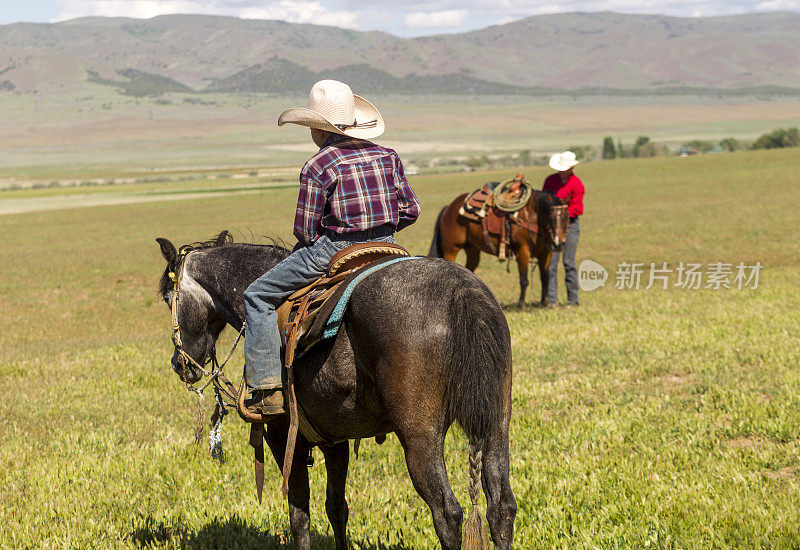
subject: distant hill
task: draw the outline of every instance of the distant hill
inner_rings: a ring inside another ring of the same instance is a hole
[[[468,72],[439,75],[419,75],[415,74],[399,77],[367,64],[355,64],[316,72],[285,59],[273,58],[264,63],[254,66],[223,79],[214,80],[205,90],[209,91],[242,93],[255,92],[288,93],[308,90],[317,81],[324,78],[330,78],[351,83],[359,91],[365,93],[435,93],[458,94],[468,93],[489,94],[507,94],[536,93],[537,89],[481,80],[470,76]]]
[[[201,91],[286,93],[305,92],[314,81],[323,77],[345,79],[361,92],[518,94],[548,93],[557,90],[646,90],[668,93],[714,89],[754,88],[772,93],[799,93],[800,77],[800,13],[774,13],[708,18],[686,18],[608,13],[579,13],[537,16],[468,33],[404,39],[387,34],[281,22],[194,15],[173,15],[144,20],[121,18],[83,18],[56,24],[22,23],[0,26],[0,93],[17,93],[80,88],[90,81],[115,86],[124,94],[139,95],[169,91]]]

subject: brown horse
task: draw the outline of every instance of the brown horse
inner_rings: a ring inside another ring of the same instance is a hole
[[[524,307],[528,278],[528,268],[531,257],[537,259],[542,287],[541,294],[541,304],[546,305],[546,292],[548,281],[548,267],[552,250],[560,251],[564,246],[569,218],[566,205],[550,193],[534,190],[526,205],[520,210],[516,218],[519,223],[511,223],[510,250],[516,255],[520,285],[519,307]],[[464,250],[467,256],[466,268],[474,272],[479,263],[481,252],[497,256],[499,248],[499,236],[489,236],[489,243],[485,237],[481,222],[466,219],[458,213],[468,195],[463,193],[441,211],[435,226],[433,240],[429,255],[455,261],[459,250]]]

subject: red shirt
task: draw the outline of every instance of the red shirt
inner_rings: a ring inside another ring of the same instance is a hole
[[[568,199],[568,211],[570,218],[583,215],[583,199],[585,191],[584,186],[579,178],[572,173],[566,182],[562,183],[559,173],[554,173],[546,178],[543,185],[543,190],[554,194],[555,197],[563,200]]]

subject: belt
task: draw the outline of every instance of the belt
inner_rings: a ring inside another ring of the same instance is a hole
[[[362,242],[390,236],[394,234],[396,230],[394,226],[390,224],[385,224],[365,230],[353,231],[338,233],[328,228],[324,229],[324,234],[332,240],[344,240],[356,242]]]

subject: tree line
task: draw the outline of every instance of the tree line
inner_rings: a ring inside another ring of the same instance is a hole
[[[770,149],[800,146],[800,131],[796,128],[780,128],[764,134],[751,143],[730,137],[723,139],[716,143],[703,140],[692,140],[684,144],[676,153],[682,155],[713,152],[729,152],[747,149],[755,150],[762,149]],[[653,142],[648,136],[639,136],[632,145],[624,145],[621,139],[617,140],[616,145],[612,136],[606,136],[603,141],[601,149],[601,159],[608,160],[619,158],[650,157],[667,155],[672,152],[666,145]]]

